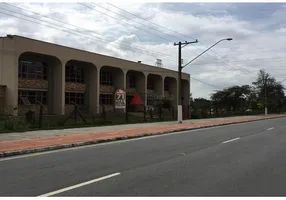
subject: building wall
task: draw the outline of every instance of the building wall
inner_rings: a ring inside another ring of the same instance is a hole
[[[120,59],[66,47],[44,42],[18,36],[11,37],[5,37],[0,39],[0,44],[2,47],[0,53],[1,58],[0,67],[0,85],[6,85],[5,102],[5,107],[10,109],[11,113],[12,112],[11,108],[18,106],[18,88],[27,86],[28,85],[34,88],[47,88],[47,82],[42,81],[24,80],[18,80],[17,72],[18,68],[18,60],[20,55],[26,52],[32,52],[56,58],[57,59],[51,60],[53,75],[48,82],[49,96],[49,104],[47,107],[51,114],[56,114],[60,115],[65,114],[67,109],[65,105],[65,90],[84,90],[85,86],[81,84],[75,84],[65,83],[65,66],[68,61],[73,60],[81,61],[91,63],[94,67],[90,70],[89,77],[89,84],[95,87],[91,87],[89,100],[90,104],[90,111],[97,114],[100,110],[99,99],[99,93],[113,92],[119,88],[126,89],[126,74],[128,70],[132,70],[145,73],[145,77],[139,80],[140,84],[137,90],[142,93],[147,94],[147,75],[150,73],[160,76],[164,80],[165,77],[170,77],[177,81],[177,72],[170,70],[151,66],[139,63]],[[117,72],[114,87],[99,85],[100,73],[100,69],[106,66],[113,67],[123,73],[119,77]],[[181,78],[190,82],[190,75],[183,73]],[[143,100],[146,104],[147,100],[146,95],[144,95]],[[172,93],[175,94],[174,87],[173,85]]]
[[[5,105],[5,109],[10,113],[14,114],[18,113],[13,108],[17,107],[18,101],[17,97],[18,93],[18,79],[17,75],[18,63],[18,56],[16,53],[15,48],[16,50],[15,45],[16,41],[8,38],[1,38],[0,41],[1,48],[0,51],[1,58],[0,67],[1,76],[0,77],[0,85],[2,85],[6,86],[5,97],[4,103]]]

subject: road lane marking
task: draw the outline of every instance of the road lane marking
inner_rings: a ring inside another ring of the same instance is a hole
[[[120,175],[121,173],[117,172],[119,173],[116,173],[105,176],[95,179],[85,182],[72,186],[68,187],[55,191],[38,196],[40,197],[47,197],[55,195],[61,193],[71,190],[91,184],[97,182],[104,180]]]
[[[227,143],[238,140],[241,138],[239,137],[236,138],[222,142],[223,144]]]
[[[268,127],[267,131],[272,130],[275,128],[273,127],[269,128]]]

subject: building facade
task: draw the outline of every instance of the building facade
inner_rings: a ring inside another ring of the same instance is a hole
[[[40,102],[44,108],[43,112],[47,115],[64,115],[68,113],[73,109],[72,102],[85,108],[89,113],[94,114],[100,113],[103,104],[107,111],[114,111],[114,91],[120,88],[126,90],[127,100],[127,104],[137,91],[140,95],[145,105],[149,106],[148,97],[154,95],[164,97],[172,97],[172,104],[177,106],[178,98],[177,86],[178,78],[178,73],[175,71],[144,64],[139,62],[134,62],[94,53],[27,38],[15,35],[8,35],[5,37],[0,38],[0,108],[16,115],[24,115],[29,109],[38,112]],[[183,105],[189,105],[190,83],[190,75],[183,72],[182,77],[183,97],[184,95]]]

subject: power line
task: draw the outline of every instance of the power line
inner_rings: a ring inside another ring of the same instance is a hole
[[[105,15],[106,16],[107,16],[116,20],[122,23],[124,23],[136,28],[139,30],[143,30],[144,31],[153,35],[158,36],[158,35],[148,32],[150,31],[145,31],[146,30],[137,27],[129,23],[125,22],[123,22],[114,17],[113,17],[109,15],[107,15],[104,13],[94,9],[93,7],[87,6],[85,4],[77,3],[87,8],[89,8],[95,11]],[[232,68],[226,65],[224,66],[228,68],[228,69],[232,69]],[[248,71],[244,69],[238,66],[238,68],[243,69],[241,70]],[[162,39],[169,41],[168,39],[164,38]],[[218,59],[212,56],[210,56],[216,59]],[[158,37],[162,38],[161,36]],[[209,55],[208,53],[205,54]],[[107,10],[106,7],[105,9]],[[116,13],[115,11],[114,13]]]
[[[203,81],[199,79],[192,77],[191,76],[191,81],[193,79],[204,84],[214,88],[216,89],[220,89],[218,88],[223,89],[213,84],[210,84]]]
[[[192,77],[189,79],[192,80],[193,79],[200,82],[206,85],[217,88],[217,86],[210,84],[199,79]],[[15,52],[18,52],[16,51],[10,51],[5,49],[1,49],[3,53],[4,52],[9,53],[14,55]],[[157,73],[155,72],[160,73],[162,73],[162,71],[157,70],[159,71],[153,70],[152,69],[151,73]],[[70,61],[68,60],[61,60],[64,61]],[[150,72],[148,71],[141,71],[144,72]]]
[[[102,35],[94,31],[89,30],[72,24],[70,24],[66,22],[51,18],[29,10],[23,8],[19,8],[19,7],[4,3],[2,3],[16,8],[17,8],[21,10],[24,10],[31,13],[47,18],[64,24],[66,25],[66,24],[77,28],[82,29],[89,32],[96,33],[98,35],[102,36]],[[140,46],[140,49],[136,48],[138,50],[140,50],[140,52],[151,52],[152,54],[152,56],[154,56],[153,54],[157,53],[157,54],[165,56],[169,56],[171,55],[167,54],[155,52],[144,50],[142,51]],[[113,42],[112,38],[107,36],[104,37],[109,38],[111,39],[107,40],[108,41]],[[102,40],[104,39],[102,38],[96,37],[98,38]],[[122,45],[124,46],[129,48],[129,46]],[[74,31],[78,32],[78,31],[71,29]],[[28,15],[20,14],[26,16]],[[7,10],[11,12],[13,11]],[[28,17],[30,17],[29,15]],[[50,23],[49,21],[48,23]],[[85,35],[87,35],[86,33]],[[95,37],[94,35],[93,37]]]
[[[69,31],[59,29],[45,24],[43,24],[29,20],[21,18],[20,17],[5,13],[0,12],[0,13],[11,16],[21,19],[26,20],[24,21],[29,21],[33,23],[39,24],[45,26],[55,29],[65,32],[67,32],[73,34],[75,34]],[[80,34],[75,33],[78,35]],[[0,9],[2,9],[1,7]],[[10,12],[12,12],[11,10]]]
[[[148,22],[162,28],[166,30],[168,30],[175,33],[188,38],[189,36],[184,35],[176,31],[174,31],[172,30],[157,24],[147,20],[134,14],[127,11],[112,4],[108,3],[106,4],[108,4],[127,13],[138,18]],[[248,70],[238,66],[235,66],[247,72],[251,72],[249,71]],[[229,63],[230,61],[222,57],[219,57],[219,59],[224,59],[228,61]],[[218,59],[214,57],[207,53],[205,54],[208,55],[213,58]],[[217,55],[218,55],[215,51],[211,50],[209,50],[215,53]],[[193,39],[195,38],[190,37]],[[194,47],[197,49],[199,48]],[[179,38],[180,40],[182,39],[180,38]],[[207,47],[204,45],[203,45],[203,46]],[[202,44],[201,41],[200,43]],[[176,38],[178,38],[177,36]]]
[[[236,61],[234,60],[233,62],[237,63],[241,63],[256,62],[261,61],[266,62],[281,61],[286,61],[286,59],[284,58],[270,58],[266,59],[259,59],[243,60],[236,60]],[[221,64],[221,62],[211,62],[211,63],[191,64],[194,65],[200,65],[198,66],[205,65],[210,65],[217,64]]]
[[[191,81],[193,79],[197,81],[202,83],[203,84],[207,85],[211,87],[214,87],[216,89],[221,88],[213,84],[208,83],[192,76],[190,78]],[[2,52],[6,53],[5,52],[8,54],[9,52],[9,54],[13,54],[13,56],[15,52],[19,52],[17,51],[11,51],[6,49],[2,49],[1,48]],[[159,70],[155,71],[157,70],[152,70],[151,73],[162,73],[162,70]],[[151,72],[149,71],[141,71],[144,72]],[[64,61],[70,61],[68,60],[61,60]],[[177,72],[173,70],[171,70],[174,72]]]
[[[180,33],[176,31],[174,31],[168,28],[152,22],[145,19],[139,16],[125,10],[114,5],[110,3],[106,2],[108,4],[118,9],[127,13],[131,15],[147,22],[156,26],[164,29],[169,31],[183,36],[184,37],[189,37],[185,35],[183,35]],[[181,40],[183,38],[175,37]],[[194,39],[193,37],[192,39]]]
[[[251,49],[243,48],[245,49],[233,50],[231,52],[227,51],[229,52],[220,52],[221,54],[226,53],[228,53],[225,55],[230,55],[239,53],[240,52],[248,52],[250,53],[255,52],[270,51],[276,51],[274,52],[281,51],[286,51],[286,48],[270,48],[272,49],[260,48]],[[252,52],[249,52],[250,51]]]
[[[117,18],[109,15],[105,13],[105,15],[104,13],[94,9],[95,8],[86,5],[82,3],[77,3],[85,7],[96,11],[97,12],[98,12],[116,20],[122,23],[127,24],[134,27],[139,30],[143,31],[150,34],[162,39],[166,41],[166,40],[169,41],[169,40],[163,37],[161,37],[161,36],[145,30],[146,29],[140,29],[142,28],[138,27],[126,22],[118,20]],[[95,4],[96,6],[101,7],[101,6]],[[116,12],[110,11],[114,13]],[[116,14],[118,15],[117,12]]]
[[[177,71],[172,69],[166,68],[161,68],[153,66],[146,64],[148,67],[152,67],[154,68],[150,71],[151,70],[141,70],[137,72],[149,72],[150,74],[157,73],[159,74],[153,74],[160,76],[160,74],[165,73],[163,72],[168,72],[169,70],[173,72],[173,73],[177,73]],[[1,50],[3,54],[8,55],[15,55],[15,53],[23,53],[23,52],[19,50],[15,50],[3,48],[0,48],[0,52]],[[62,62],[65,63],[71,60],[69,59],[61,59]],[[166,77],[170,77],[173,78],[177,77],[176,75],[175,77],[166,75]],[[115,66],[113,67],[120,69],[122,69]],[[125,60],[126,62],[131,61],[129,60]],[[63,46],[63,47],[70,48],[70,47]],[[93,53],[91,52],[86,52],[89,53]],[[87,62],[85,61],[80,61],[83,62]],[[105,55],[100,55],[103,56]],[[42,42],[41,40],[40,42]],[[94,54],[96,54],[95,52]],[[87,63],[89,63],[88,61]],[[92,62],[91,64],[93,64]],[[160,69],[162,70],[159,70]]]
[[[97,4],[93,3],[90,4],[97,6],[95,7],[98,7],[108,10],[108,11],[113,13],[124,18],[134,22],[142,25],[148,28],[148,31],[149,29],[150,31],[150,26],[148,26],[143,23],[138,22],[123,15],[113,11]],[[161,38],[164,40],[170,41],[169,40],[160,36],[156,34],[154,35]],[[161,34],[163,33],[159,30],[152,28],[151,29],[153,29],[155,31],[160,33]],[[165,33],[165,35],[173,37],[175,36],[170,35]],[[149,33],[151,32],[147,32]]]
[[[43,21],[53,25],[55,25],[55,24],[42,20],[39,21]],[[54,21],[59,21],[59,22],[68,24],[68,23],[57,20]],[[69,29],[68,27],[68,29],[78,33],[79,32],[72,29]],[[54,19],[44,16],[45,17],[50,19],[54,20]],[[40,24],[48,27],[49,27],[51,26],[48,26],[45,24],[46,25],[42,24]],[[22,19],[28,21],[29,21],[29,20],[21,18],[19,19]],[[55,27],[50,27],[53,28],[59,30],[61,30],[56,28]],[[28,12],[34,13],[36,12],[29,11]],[[72,25],[72,26],[80,28],[80,27]],[[73,33],[66,31],[64,31],[72,34],[73,34]],[[34,19],[36,18],[34,18],[30,16],[27,17],[29,17]],[[37,13],[35,13],[41,16],[42,16],[44,15],[41,15]],[[26,16],[28,15],[21,14],[19,15],[23,15]],[[30,21],[30,22],[35,23],[37,22]],[[9,10],[7,10],[10,12],[13,12]],[[90,31],[90,30],[85,29],[85,30]],[[13,7],[17,7],[17,8],[19,7],[15,6]],[[6,10],[8,9],[3,9],[5,10]],[[39,20],[39,19],[35,19],[37,20]],[[14,15],[9,15],[12,16]],[[10,6],[12,6],[11,4]],[[4,8],[0,8],[2,9]],[[19,9],[21,9],[20,7]],[[24,8],[23,10],[25,10]],[[4,14],[6,14],[5,12]],[[13,16],[15,17],[17,16]],[[57,24],[56,26],[58,26]],[[61,31],[63,31],[62,29]],[[81,32],[80,34],[82,34]],[[87,35],[86,33],[85,35]],[[142,52],[141,50],[140,52]],[[18,18],[20,17],[17,17]]]
[[[79,34],[87,36],[91,39],[90,37],[94,38],[98,38],[96,39],[92,39],[95,41],[99,41],[104,44],[107,44],[101,40],[104,40],[104,39],[97,36],[92,36],[88,34],[80,32],[70,28],[60,26],[60,25],[49,22],[50,21],[43,20],[33,17],[20,13],[3,8],[0,8],[0,9],[15,13],[21,15],[34,19],[40,21],[45,22],[54,26],[64,28],[72,31],[77,33],[77,36],[79,32]],[[155,53],[159,54],[159,53],[146,50],[144,50],[136,48],[130,48],[129,46],[123,45],[121,45],[127,48],[134,49],[136,49],[137,52],[143,53],[147,55],[150,55],[156,58],[159,55],[155,55]],[[25,9],[20,8],[16,6],[14,6],[7,4],[7,5],[18,8],[19,9],[25,10],[28,12],[34,13],[35,14],[55,21],[73,26],[79,28],[83,29],[84,28],[82,28],[62,21],[50,18],[46,16],[44,16],[35,12],[29,11]],[[3,14],[12,16],[20,19],[34,23],[35,23],[52,28],[62,31],[70,33],[70,34],[74,34],[74,33],[53,27],[49,26],[50,25],[43,24],[25,19],[20,17],[5,13],[1,13]],[[112,40],[109,40],[105,39],[108,41],[115,43],[117,43]],[[87,30],[89,29],[84,29],[85,30],[90,32],[94,32],[95,31]],[[165,55],[170,56],[167,54],[162,54],[160,55]],[[175,60],[171,60],[169,61],[176,62]]]

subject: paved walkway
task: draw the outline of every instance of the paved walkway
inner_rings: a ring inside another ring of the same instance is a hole
[[[251,116],[235,117],[221,118],[197,120],[187,120],[180,124],[176,122],[170,122],[152,123],[140,124],[124,125],[100,127],[82,128],[59,130],[37,131],[18,133],[14,133],[0,134],[0,157],[9,156],[9,152],[14,152],[14,155],[33,152],[50,150],[60,148],[64,148],[89,144],[113,140],[137,137],[147,135],[167,133],[176,131],[193,129],[197,128],[215,126],[219,125],[236,123],[278,117],[286,117],[286,115],[271,115],[267,116]]]
[[[27,132],[4,133],[0,134],[0,142],[3,141],[26,140],[33,139],[45,138],[57,136],[64,136],[76,134],[86,134],[106,132],[123,130],[136,129],[148,128],[162,126],[168,126],[177,124],[177,122],[175,121],[171,121],[167,122],[163,122],[145,123],[131,124],[119,125],[103,126],[97,127],[75,128],[66,129],[52,130],[27,131]],[[222,120],[226,121],[234,119],[238,119],[242,117],[228,117],[227,118],[223,118],[201,119],[185,120],[184,119],[183,124],[195,124],[205,122],[215,121]],[[242,118],[249,118],[256,117],[258,116],[245,116]]]

